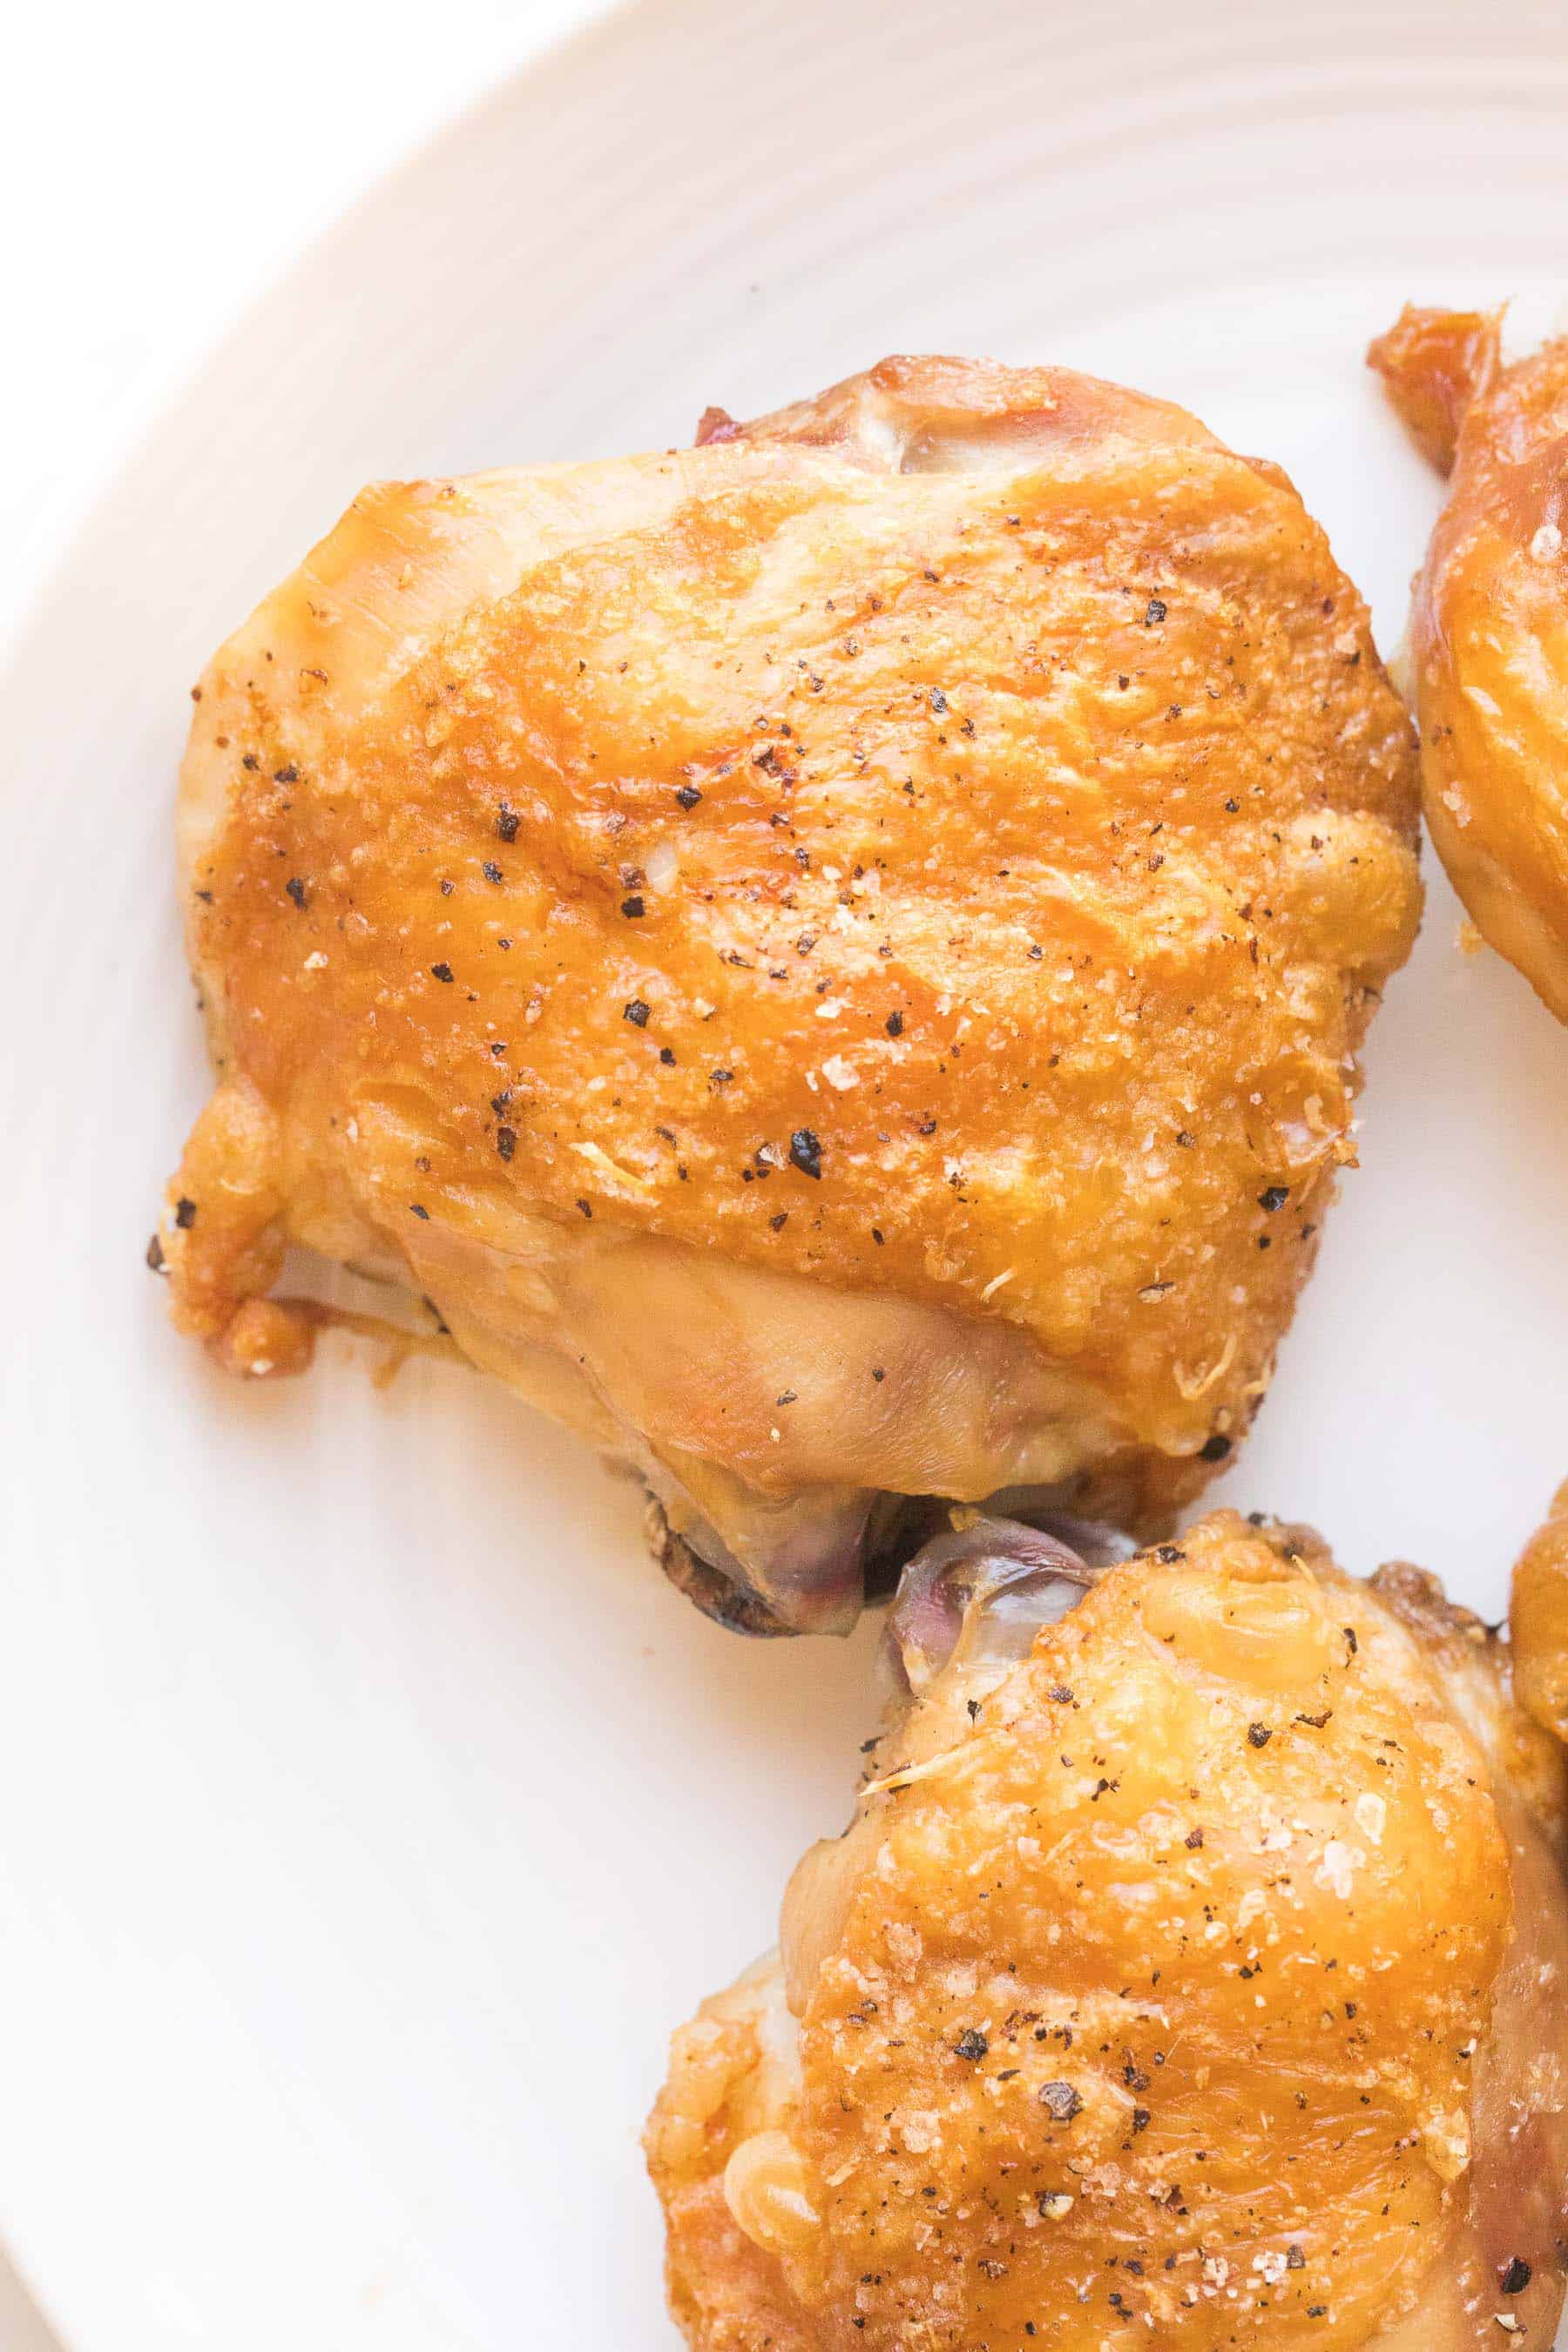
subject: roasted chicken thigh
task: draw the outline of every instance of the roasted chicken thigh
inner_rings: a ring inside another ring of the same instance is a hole
[[[643,1473],[667,1562],[708,1607],[752,1630],[846,1627],[904,1497],[983,1498],[1013,1488],[1155,1531],[1232,1451],[1263,1393],[1350,1139],[1358,1042],[1418,919],[1413,742],[1355,593],[1283,475],[1230,452],[1181,409],[1075,374],[903,359],[745,427],[711,412],[693,450],[372,489],[215,657],[198,688],[178,818],[190,936],[219,1083],[189,1140],[155,1246],[181,1325],[252,1376],[299,1369],[323,1310],[276,1294],[289,1243],[410,1289],[446,1343]]]
[[[1415,587],[1411,634],[1427,824],[1449,877],[1486,940],[1522,972],[1552,1012],[1568,1021],[1568,336],[1509,366],[1500,360],[1500,315],[1409,310],[1369,353],[1423,450],[1452,480]]]
[[[1561,1749],[1512,1700],[1507,1647],[1415,1569],[1390,1567],[1364,1585],[1342,1573],[1309,1532],[1219,1513],[1152,1555],[1099,1569],[1026,1529],[985,1520],[938,1539],[910,1569],[888,1629],[899,1688],[848,1832],[807,1853],[784,1897],[782,1948],[679,2030],[646,2142],[668,2221],[670,2305],[693,2352],[1207,2352],[1485,2351],[1513,2336],[1549,2347],[1563,2302],[1568,2142],[1568,1906],[1562,1877],[1566,1785]]]

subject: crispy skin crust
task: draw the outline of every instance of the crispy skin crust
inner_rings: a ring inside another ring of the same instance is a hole
[[[757,2063],[777,1981],[753,1974],[680,2032],[647,2144],[668,2218],[672,2306],[696,2351],[1002,2351],[1308,2346],[1356,2352],[1383,2329],[1398,2352],[1455,2352],[1496,2342],[1499,2309],[1548,2342],[1561,2305],[1568,1912],[1559,1874],[1564,1772],[1556,1747],[1510,1705],[1502,1647],[1417,1570],[1395,1569],[1369,1588],[1340,1573],[1310,1533],[1216,1515],[1188,1532],[1177,1560],[1138,1559],[1110,1572],[983,1702],[889,1735],[849,1842],[816,1853],[847,1857],[837,1925],[797,2005],[798,2074],[764,2085]],[[746,2147],[782,2132],[812,2224],[745,2199]],[[1529,2288],[1505,2299],[1499,2277],[1515,2254],[1531,2265]],[[900,1790],[895,1768],[915,1753],[922,1773]]]
[[[1452,469],[1460,425],[1470,404],[1493,381],[1500,362],[1501,312],[1461,312],[1406,305],[1394,326],[1370,344],[1367,362],[1382,376],[1392,401],[1416,446],[1436,469],[1446,475]]]
[[[1282,475],[1229,453],[1183,411],[1067,372],[897,359],[802,406],[666,457],[373,489],[216,657],[201,683],[181,793],[191,940],[223,1081],[170,1191],[195,1202],[194,1223],[163,1231],[176,1318],[244,1368],[292,1369],[304,1349],[236,1347],[233,1328],[291,1239],[413,1283],[477,1360],[548,1395],[512,1354],[556,1347],[585,1394],[554,1406],[605,1443],[643,1423],[604,1350],[578,1344],[558,1303],[584,1249],[653,1236],[705,1260],[943,1312],[1065,1373],[1062,1460],[1127,1520],[1150,1526],[1207,1479],[1262,1395],[1350,1136],[1357,1049],[1378,990],[1408,950],[1418,915],[1413,746],[1356,594]],[[778,1428],[776,1377],[745,1383],[732,1363],[661,1398],[660,1458],[701,1457],[773,1495],[809,1483],[972,1494],[1026,1474],[992,1441],[931,1475],[836,1406],[805,1448],[806,1408]],[[901,1425],[942,1428],[923,1403]]]
[[[1510,1627],[1520,1699],[1531,1715],[1559,1739],[1568,1742],[1568,1482],[1564,1482],[1555,1496],[1548,1517],[1521,1556],[1514,1571],[1510,1602]]]
[[[1519,969],[1559,1019],[1568,1018],[1568,339],[1558,339],[1514,366],[1497,368],[1495,320],[1490,322],[1492,358],[1479,352],[1468,401],[1462,375],[1446,374],[1451,406],[1460,416],[1450,488],[1415,591],[1412,639],[1427,824],[1449,877],[1487,941]],[[1445,373],[1433,328],[1407,378],[1414,397]],[[1456,333],[1486,325],[1459,313]]]

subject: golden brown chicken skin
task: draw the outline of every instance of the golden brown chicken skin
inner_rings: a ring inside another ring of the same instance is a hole
[[[1369,354],[1421,446],[1452,479],[1415,591],[1412,645],[1427,825],[1451,879],[1486,940],[1521,971],[1552,1011],[1568,1021],[1568,337],[1509,367],[1500,358],[1500,315],[1409,310]],[[1450,420],[1447,435],[1432,426],[1439,411]]]
[[[1385,1569],[1367,1586],[1342,1574],[1310,1533],[1219,1513],[1157,1553],[1100,1572],[1055,1563],[1029,1531],[985,1521],[914,1563],[891,1622],[909,1685],[877,1748],[851,1830],[806,1855],[784,1900],[783,1948],[679,2032],[646,2144],[668,2220],[670,2305],[693,2352],[1121,2352],[1130,2347],[1456,2352],[1519,2336],[1549,2346],[1563,2300],[1563,2189],[1568,2178],[1568,1906],[1560,1875],[1565,1791],[1562,1751],[1512,1704],[1506,1647],[1415,1569]]]
[[[1413,745],[1356,594],[1282,475],[1229,452],[1181,409],[1061,371],[899,359],[749,427],[710,415],[702,446],[626,460],[373,488],[216,657],[199,687],[179,813],[191,936],[221,1083],[189,1141],[159,1241],[180,1323],[250,1374],[297,1369],[313,1318],[269,1298],[289,1241],[406,1285],[431,1303],[460,1351],[644,1472],[677,1565],[746,1622],[840,1628],[853,1620],[884,1496],[979,1498],[1022,1485],[1156,1528],[1233,1448],[1262,1395],[1350,1139],[1359,1040],[1418,919]]]

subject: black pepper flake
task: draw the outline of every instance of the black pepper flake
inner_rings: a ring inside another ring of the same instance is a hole
[[[1188,1849],[1195,1851],[1203,1849],[1205,1842],[1205,1832],[1200,1826],[1188,1832],[1184,1840],[1184,1844]]]
[[[1306,2258],[1303,2249],[1298,2244],[1292,2243],[1287,2249],[1286,2258],[1288,2270],[1299,2270],[1306,2267]]]
[[[733,1072],[728,1068],[718,1067],[711,1070],[710,1076],[710,1084],[715,1087],[732,1083]]]
[[[1068,2083],[1058,2080],[1044,2084],[1037,2095],[1039,2103],[1046,2107],[1055,2121],[1070,2123],[1082,2110],[1082,2101],[1075,2088]]]
[[[246,770],[254,772],[259,767],[258,756],[253,752],[246,752],[242,757],[242,765]]]
[[[1520,2255],[1513,2255],[1505,2265],[1500,2267],[1500,2288],[1504,2294],[1514,2295],[1522,2292],[1531,2283],[1532,2273],[1531,2264]]]
[[[1359,1642],[1354,1627],[1345,1625],[1342,1630],[1347,1642],[1350,1656],[1355,1656],[1359,1651]]]
[[[496,1134],[497,1151],[503,1161],[510,1161],[514,1154],[517,1141],[517,1133],[511,1127],[503,1124],[498,1127]]]
[[[902,1034],[904,1026],[904,1019],[901,1012],[894,1011],[887,1016],[886,1028],[888,1035],[896,1038]]]
[[[1212,1464],[1224,1461],[1232,1450],[1232,1440],[1222,1433],[1214,1433],[1199,1450],[1199,1459]]]
[[[482,870],[485,878],[494,885],[500,885],[504,878],[502,870],[494,860],[487,860],[483,862]]]
[[[1058,1684],[1052,1688],[1050,1696],[1055,1703],[1065,1705],[1071,1703],[1073,1698],[1072,1687],[1064,1684]]]
[[[442,878],[439,887],[441,895],[445,898],[453,894],[455,887],[453,881],[448,878]]]
[[[689,811],[700,803],[703,796],[700,789],[689,783],[678,788],[675,796],[679,804],[683,810]]]
[[[1281,1185],[1271,1185],[1258,1196],[1258,1203],[1269,1214],[1277,1213],[1285,1203],[1289,1197],[1289,1187]]]
[[[1151,2111],[1142,2106],[1135,2106],[1132,2113],[1131,2124],[1133,2134],[1140,2134],[1147,2127],[1152,2119]]]
[[[661,1065],[668,1066],[675,1066],[677,1058],[672,1047],[666,1045],[660,1048],[658,1057]]]
[[[430,970],[432,976],[444,984],[452,984],[455,976],[452,969],[448,963],[442,961],[431,965]]]
[[[650,1008],[647,1002],[635,998],[625,1004],[623,1017],[628,1022],[640,1028],[646,1027],[649,1019]]]
[[[289,877],[285,886],[286,894],[297,908],[301,910],[305,908],[307,902],[306,886],[300,877]]]
[[[770,1218],[769,1222],[771,1229],[777,1233],[783,1229],[787,1221],[788,1212],[784,1212],[775,1214]]]
[[[626,918],[633,919],[643,918],[645,912],[645,904],[641,895],[634,894],[623,899],[620,904],[620,912]]]
[[[410,1203],[410,1213],[422,1221],[429,1222],[429,1213],[426,1207],[420,1203]]]
[[[187,1230],[194,1225],[196,1215],[196,1203],[187,1196],[181,1196],[177,1201],[175,1208],[175,1225],[182,1230]]]
[[[289,761],[274,772],[274,781],[279,783],[287,785],[295,783],[299,779],[299,771],[297,765]]]
[[[1157,597],[1152,597],[1149,601],[1144,616],[1143,624],[1147,628],[1163,623],[1167,616],[1167,606],[1164,601]]]
[[[166,1260],[159,1234],[154,1231],[148,1243],[145,1254],[145,1262],[149,1269],[157,1274],[165,1271]]]
[[[586,1219],[591,1220],[593,1215],[592,1204],[586,1200],[581,1198],[576,1201],[575,1205],[580,1213]]]
[[[886,1379],[886,1372],[884,1368],[878,1367],[872,1369],[871,1375],[873,1381],[879,1384]]]
[[[792,1162],[801,1172],[815,1180],[821,1181],[821,1142],[811,1129],[803,1128],[794,1131],[791,1136],[789,1156]]]
[[[985,2057],[989,2049],[988,2038],[982,2031],[967,2028],[953,2046],[955,2054],[970,2062],[977,2062]]]
[[[1248,1725],[1247,1737],[1249,1744],[1255,1748],[1260,1749],[1267,1746],[1273,1735],[1270,1727],[1259,1722],[1254,1721]]]
[[[1168,1565],[1177,1563],[1185,1558],[1185,1554],[1179,1546],[1166,1543],[1155,1547],[1155,1557],[1161,1563]]]
[[[510,843],[515,840],[520,824],[520,816],[504,800],[500,803],[495,826],[496,833],[502,841]]]
[[[932,711],[940,715],[947,711],[948,704],[946,695],[940,688],[934,687],[930,691],[930,704]]]

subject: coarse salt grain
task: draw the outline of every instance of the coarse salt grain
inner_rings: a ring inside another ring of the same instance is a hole
[[[1325,1845],[1321,1862],[1314,1874],[1315,1882],[1342,1900],[1348,1900],[1353,1889],[1354,1851],[1342,1841],[1331,1838]]]

